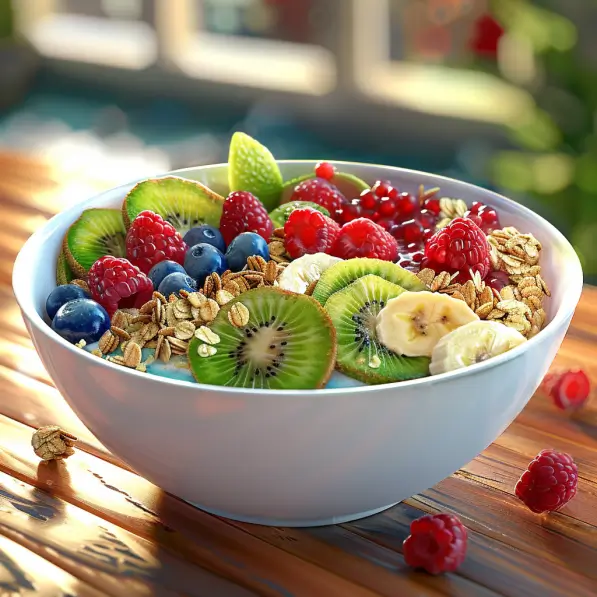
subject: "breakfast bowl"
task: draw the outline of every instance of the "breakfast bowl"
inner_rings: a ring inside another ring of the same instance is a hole
[[[391,383],[326,386],[320,389],[278,390],[220,386],[156,376],[103,360],[65,340],[48,325],[45,313],[46,297],[56,285],[56,260],[66,231],[86,208],[119,208],[135,182],[110,190],[59,213],[31,236],[21,250],[14,265],[13,288],[31,339],[49,375],[72,409],[100,442],[137,472],[166,491],[210,513],[244,522],[284,526],[315,526],[346,522],[372,515],[433,486],[472,460],[503,432],[528,402],[552,363],[569,326],[583,287],[580,262],[568,241],[555,227],[522,205],[480,187],[431,174],[391,167],[347,162],[331,162],[337,168],[370,183],[386,179],[403,191],[414,193],[421,187],[440,187],[442,196],[481,202],[498,209],[503,226],[512,226],[540,240],[542,276],[552,292],[545,303],[546,323],[540,332],[507,352],[470,366],[430,376]],[[197,181],[226,197],[228,185],[227,163],[164,173]],[[313,170],[315,161],[277,161],[285,181]]]

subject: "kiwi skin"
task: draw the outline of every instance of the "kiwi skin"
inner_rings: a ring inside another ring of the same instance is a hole
[[[65,254],[64,249],[59,252],[56,268],[56,281],[58,285],[63,285],[67,284],[74,279],[74,276]]]
[[[241,302],[253,294],[267,292],[275,293],[282,295],[294,297],[301,296],[301,300],[308,299],[327,323],[332,343],[332,350],[328,355],[329,365],[319,382],[313,389],[323,389],[335,371],[337,352],[337,339],[335,327],[332,322],[330,317],[320,304],[309,296],[305,295],[297,295],[296,293],[275,287],[263,287],[249,290],[236,297],[221,307],[217,317],[225,318],[228,322],[228,313],[233,305],[238,302]],[[190,363],[192,351],[196,352],[201,341],[194,336],[189,343],[187,350],[187,357]],[[205,383],[200,379],[192,366],[190,368],[195,380],[199,383]],[[280,389],[270,390],[264,387],[264,391],[285,391]],[[294,388],[287,388],[291,390]]]
[[[87,279],[88,271],[82,265],[77,262],[70,249],[68,240],[70,231],[84,216],[88,216],[95,211],[100,212],[104,212],[108,211],[118,215],[119,210],[106,208],[90,208],[83,211],[81,215],[71,225],[64,236],[62,246],[62,250],[66,257],[67,262],[70,267],[75,278]],[[115,254],[114,257],[125,257],[125,254]],[[123,227],[122,231],[123,239],[126,232]]]
[[[122,206],[122,216],[126,229],[130,228],[132,222],[131,218],[132,214],[129,213],[127,201],[129,197],[133,196],[144,186],[166,184],[171,181],[179,182],[185,184],[193,185],[204,194],[207,200],[211,200],[214,203],[223,205],[224,201],[224,197],[216,193],[206,186],[197,181],[176,176],[161,177],[163,178],[147,179],[139,182],[129,191],[124,199]],[[218,216],[218,221],[204,222],[218,227],[220,215]]]

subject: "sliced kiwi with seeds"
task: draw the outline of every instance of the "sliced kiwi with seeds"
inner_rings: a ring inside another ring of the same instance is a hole
[[[389,383],[428,376],[430,359],[424,357],[408,357],[397,354],[380,343],[377,337],[376,326],[377,315],[389,300],[401,294],[404,289],[375,275],[366,275],[353,282],[330,297],[324,306],[336,328],[338,348],[337,368],[347,375],[369,384]]]
[[[84,277],[90,268],[97,259],[106,255],[111,255],[115,257],[125,257],[126,253],[125,248],[126,231],[120,209],[91,208],[83,211],[80,217],[71,225],[63,241],[63,249],[69,266],[76,277]]]
[[[74,277],[72,270],[68,263],[64,250],[61,250],[58,256],[56,268],[56,279],[57,285],[64,285],[69,283]]]
[[[347,173],[337,172],[330,181],[343,194],[346,199],[350,200],[359,197],[362,191],[370,189],[370,185],[356,176]],[[295,189],[297,185],[306,180],[312,179],[316,177],[314,173],[310,173],[295,178],[284,183],[281,195],[280,204],[284,204],[290,202]]]
[[[191,370],[198,382],[223,386],[282,390],[295,389],[315,389],[323,387],[329,379],[334,369],[336,356],[336,336],[334,327],[329,317],[317,302],[307,296],[285,291],[275,287],[263,287],[247,291],[223,306],[209,328],[220,340],[209,348],[195,336],[189,344],[188,354]],[[247,309],[250,317],[243,327],[234,327],[228,316],[235,305],[240,303]],[[200,356],[206,354],[215,351],[211,356]]]
[[[274,225],[274,228],[278,228],[284,226],[290,215],[294,210],[302,208],[310,207],[319,211],[329,217],[329,211],[324,207],[316,203],[308,201],[294,201],[280,206],[273,210],[269,215]]]
[[[217,227],[221,219],[224,198],[199,182],[174,176],[155,179],[148,179],[137,184],[130,190],[123,202],[122,211],[124,221],[127,229],[138,214],[146,209],[158,214],[171,223],[182,236],[190,229],[199,225],[206,224]]]
[[[369,274],[373,274],[400,286],[406,290],[415,291],[427,290],[426,286],[422,283],[416,275],[394,263],[372,258],[354,258],[336,264],[326,270],[319,279],[312,296],[324,306],[330,296],[353,282],[359,278]]]

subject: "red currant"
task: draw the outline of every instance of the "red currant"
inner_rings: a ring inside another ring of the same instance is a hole
[[[331,180],[334,177],[336,170],[334,166],[328,162],[319,162],[315,168],[315,173],[317,177],[323,178],[327,180]]]

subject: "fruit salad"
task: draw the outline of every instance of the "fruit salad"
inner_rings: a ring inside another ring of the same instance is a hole
[[[66,340],[115,365],[150,374],[206,384],[271,390],[324,388],[384,384],[432,376],[466,367],[509,351],[540,332],[546,321],[545,302],[551,293],[541,275],[541,242],[531,234],[502,224],[498,212],[491,206],[443,196],[440,188],[405,190],[388,180],[364,181],[325,162],[295,179],[285,181],[272,153],[255,138],[235,132],[230,143],[226,197],[194,180],[172,175],[138,182],[125,196],[120,209],[86,208],[66,233],[57,259],[56,286],[47,297],[46,314],[52,329]]]

